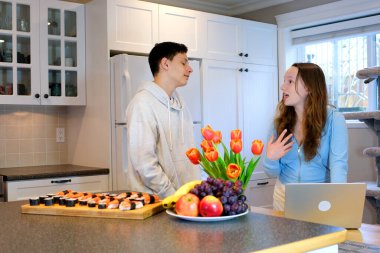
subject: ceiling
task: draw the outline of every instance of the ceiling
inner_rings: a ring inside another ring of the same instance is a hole
[[[219,14],[227,16],[230,16],[267,23],[276,24],[275,16],[280,14],[287,13],[320,5],[326,4],[337,1],[345,1],[343,0],[141,0],[143,1],[178,7],[211,13]],[[94,0],[60,0],[79,3],[86,4]],[[102,2],[107,0],[98,0]]]
[[[294,0],[142,0],[145,1],[157,3],[198,10],[208,12],[218,13],[228,15],[237,15],[248,12],[273,6],[290,2]],[[87,3],[93,0],[63,0],[66,1],[80,3]]]

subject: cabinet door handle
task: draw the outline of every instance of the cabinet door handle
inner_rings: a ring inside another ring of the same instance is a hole
[[[34,97],[38,99],[40,96],[41,95],[37,93],[33,96],[36,96]]]
[[[66,179],[62,180],[52,180],[51,183],[54,184],[54,183],[58,184],[71,182],[71,179]]]
[[[240,68],[239,71],[242,72],[243,72],[243,68]]]
[[[247,72],[249,71],[247,67],[244,71]]]
[[[267,181],[265,182],[260,182],[256,184],[259,186],[266,185],[270,183]]]
[[[44,98],[46,99],[50,96],[48,94],[44,94]]]
[[[247,53],[243,56],[248,57],[248,54]]]
[[[243,55],[242,51],[240,54],[239,52],[239,56],[243,56]]]

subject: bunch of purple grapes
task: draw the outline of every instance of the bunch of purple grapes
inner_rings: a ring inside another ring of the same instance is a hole
[[[216,197],[220,200],[223,205],[223,215],[225,216],[234,215],[246,212],[248,210],[248,206],[245,202],[247,198],[243,194],[242,183],[239,179],[235,182],[229,181],[231,180],[216,179],[212,177],[208,177],[207,180],[202,180],[201,184],[197,184],[190,192],[196,195],[201,199],[208,195],[212,195]]]

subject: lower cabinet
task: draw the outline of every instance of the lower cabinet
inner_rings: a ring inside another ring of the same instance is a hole
[[[6,201],[12,201],[25,200],[30,198],[57,192],[62,190],[71,189],[75,191],[100,192],[104,192],[108,191],[108,175],[97,175],[93,176],[64,177],[57,178],[53,178],[33,180],[7,181],[5,183],[5,195]]]
[[[267,179],[254,180],[250,181],[245,191],[245,195],[247,196],[247,201],[249,206],[261,207],[266,208],[272,208],[273,206],[273,197],[274,187],[276,180],[277,179],[269,178],[265,178]]]

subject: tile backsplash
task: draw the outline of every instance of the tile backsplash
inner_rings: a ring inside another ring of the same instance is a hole
[[[67,141],[60,143],[56,142],[56,128],[64,128],[66,132],[67,111],[65,107],[51,106],[42,106],[0,105],[0,168],[11,167],[18,167],[42,165],[64,164],[67,163]]]

